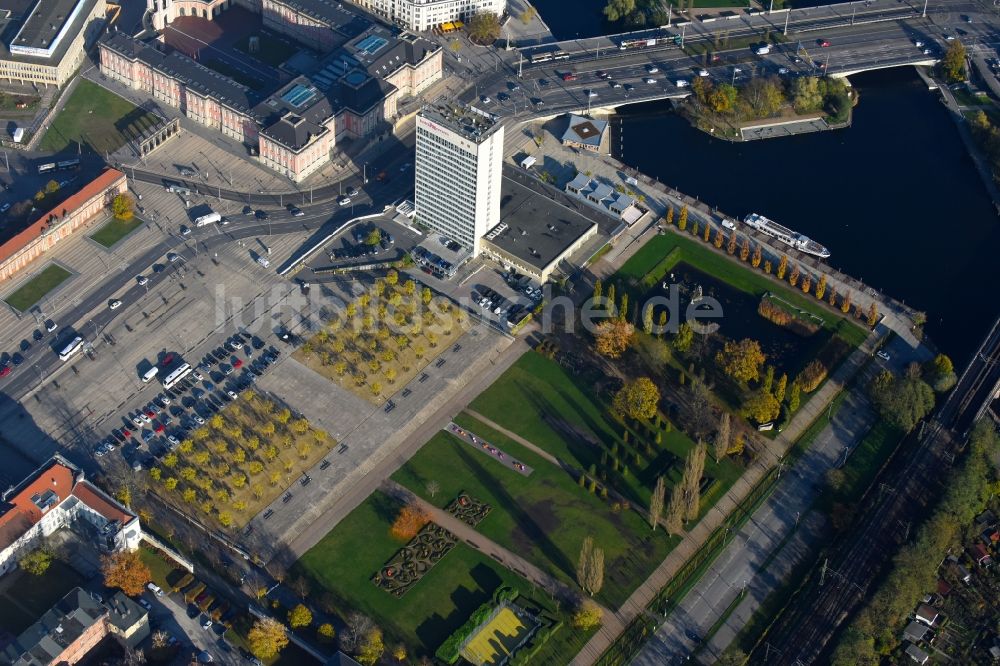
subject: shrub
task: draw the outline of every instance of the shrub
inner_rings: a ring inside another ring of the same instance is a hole
[[[172,592],[178,592],[185,588],[189,585],[194,581],[194,576],[190,573],[186,573],[172,588]]]
[[[813,360],[805,367],[796,380],[799,384],[802,391],[809,393],[815,390],[827,376],[827,369],[819,360]]]

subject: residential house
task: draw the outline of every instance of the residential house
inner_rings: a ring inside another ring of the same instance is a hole
[[[929,656],[926,652],[915,645],[911,644],[904,650],[908,656],[915,662],[920,665],[924,664],[929,660]]]
[[[938,611],[929,605],[925,604],[921,604],[917,609],[915,616],[916,620],[923,623],[929,627],[934,627],[940,617],[940,615]]]

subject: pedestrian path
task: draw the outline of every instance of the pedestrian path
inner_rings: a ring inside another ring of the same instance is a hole
[[[643,612],[657,594],[678,572],[685,563],[704,547],[710,537],[736,508],[741,505],[771,469],[782,460],[788,451],[864,364],[874,351],[874,340],[870,337],[850,355],[831,377],[799,411],[782,433],[759,454],[752,464],[727,492],[669,554],[653,572],[632,594],[615,613],[623,627]],[[606,623],[588,642],[571,663],[575,666],[594,664],[620,633]]]
[[[475,529],[449,513],[424,500],[391,479],[385,479],[380,490],[402,502],[418,506],[431,517],[431,521],[448,530],[462,541],[553,596],[566,601],[577,598],[579,594],[576,589],[558,580],[522,557],[513,553],[479,533]],[[613,627],[617,633],[623,629],[609,609],[602,607],[606,624]]]
[[[466,408],[464,411],[490,428],[500,433],[523,446],[552,464],[558,467],[565,469],[566,465],[552,454],[514,432],[507,429],[478,412],[470,408]]]

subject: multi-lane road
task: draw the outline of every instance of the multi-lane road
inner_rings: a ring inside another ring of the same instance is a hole
[[[366,185],[358,179],[344,181],[343,187],[357,186],[361,193],[353,199],[352,206],[341,207],[334,201],[301,206],[304,216],[294,217],[286,210],[269,208],[268,220],[259,220],[252,216],[232,216],[227,225],[213,225],[193,229],[189,236],[180,235],[179,229],[171,230],[161,242],[152,246],[69,308],[48,315],[61,326],[21,353],[26,360],[0,381],[0,387],[6,395],[18,400],[58,372],[65,364],[59,360],[58,350],[77,333],[90,343],[99,342],[102,331],[116,318],[142,302],[149,292],[171,277],[199,253],[213,253],[223,246],[236,244],[241,240],[314,230],[317,235],[340,226],[353,217],[379,211],[409,195],[412,190],[412,168],[400,173],[399,167],[413,157],[404,151],[396,151],[394,156],[388,156],[380,166],[390,174],[383,182],[371,177]],[[122,306],[112,311],[108,305],[111,299],[122,300]],[[162,176],[142,174],[150,182],[162,182]],[[167,253],[179,254],[179,260],[172,262],[166,260]],[[236,201],[246,194],[222,192]],[[342,184],[336,183],[323,188],[336,192]],[[141,286],[136,279],[141,274],[148,280]],[[279,204],[276,195],[271,205]]]

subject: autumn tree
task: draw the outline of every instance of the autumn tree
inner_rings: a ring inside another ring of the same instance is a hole
[[[737,381],[744,384],[750,381],[757,381],[760,376],[760,371],[766,359],[758,342],[749,338],[746,338],[738,342],[732,341],[725,342],[723,350],[717,353],[716,362],[725,373]]]
[[[849,313],[851,309],[851,297],[849,291],[842,299],[840,308],[843,314]]]
[[[683,322],[680,325],[672,343],[675,350],[681,353],[687,352],[692,346],[694,338],[694,330],[688,322]]]
[[[288,616],[288,622],[292,629],[309,626],[312,622],[313,618],[312,614],[308,607],[300,603],[289,611]]]
[[[938,354],[934,359],[926,363],[922,373],[935,392],[944,392],[950,390],[956,383],[957,379],[951,359],[946,355],[942,354]]]
[[[666,513],[664,520],[667,532],[671,535],[678,535],[682,533],[685,513],[685,503],[684,488],[682,484],[678,483],[672,488],[670,500],[667,506]]]
[[[790,389],[788,399],[788,407],[790,412],[795,412],[800,407],[801,389],[797,383],[793,382]]]
[[[816,285],[814,292],[815,297],[819,300],[822,300],[826,292],[827,284],[827,278],[824,273],[820,278]]]
[[[250,651],[258,658],[264,661],[273,660],[289,642],[285,627],[275,619],[267,617],[257,619],[249,631],[247,637]]]
[[[649,508],[648,520],[654,532],[661,518],[664,507],[665,493],[666,488],[664,476],[659,476],[651,496]]]
[[[740,251],[740,260],[746,262],[750,255],[750,242],[748,237],[744,237],[742,245]]]
[[[317,635],[321,641],[328,643],[332,642],[336,635],[333,625],[329,623],[322,623],[317,629]]]
[[[400,663],[406,660],[407,656],[407,650],[405,644],[400,643],[393,648],[392,655],[395,660]]]
[[[721,248],[725,241],[725,237],[721,228],[716,228],[715,233],[713,239],[713,245],[717,248]]]
[[[954,40],[949,43],[945,53],[942,58],[939,66],[944,77],[951,83],[957,83],[965,80],[966,47],[958,40]]]
[[[616,394],[613,400],[613,408],[619,414],[637,420],[649,420],[656,414],[660,396],[659,388],[647,377],[641,377],[633,381],[626,383]]]
[[[467,22],[469,38],[481,45],[486,45],[491,44],[499,38],[501,31],[501,26],[499,18],[496,13],[488,12],[480,12],[469,18]]]
[[[700,485],[704,470],[707,448],[703,442],[699,441],[695,447],[689,452],[680,484],[684,491],[684,512],[686,520],[692,521],[697,519],[700,508]]]
[[[584,598],[577,607],[572,617],[572,623],[573,627],[583,631],[588,631],[600,625],[603,617],[603,612],[600,606],[591,599]]]
[[[706,97],[707,104],[712,111],[716,113],[729,113],[734,107],[738,97],[738,90],[732,85],[728,83],[721,83],[709,91]]]
[[[616,318],[603,321],[597,325],[595,337],[595,349],[600,354],[612,358],[619,358],[629,347],[634,336],[634,326],[630,323]]]
[[[408,541],[414,537],[430,520],[430,516],[419,506],[415,504],[407,504],[401,508],[393,524],[390,529],[390,534],[396,539],[403,541]]]
[[[761,246],[758,242],[755,246],[753,254],[751,259],[751,263],[752,267],[757,268],[759,267],[762,259],[762,251]]]
[[[774,392],[775,399],[780,403],[784,400],[787,386],[787,374],[783,373],[779,378],[775,387]]]
[[[874,301],[872,301],[869,307],[866,318],[866,322],[869,327],[874,327],[877,322],[879,318],[879,313],[877,303]]]
[[[586,536],[582,544],[577,567],[577,581],[583,590],[592,596],[596,595],[603,586],[604,570],[604,550],[595,546],[591,536]]]
[[[371,627],[360,639],[356,656],[358,662],[364,666],[374,666],[380,659],[385,649],[383,634],[382,630],[377,627]]]
[[[737,235],[734,230],[730,235],[727,246],[727,253],[730,255],[734,255],[736,251],[737,247]]]
[[[772,421],[779,415],[780,409],[780,403],[771,393],[761,389],[757,389],[749,394],[742,404],[741,411],[743,415],[759,423],[764,423]]]
[[[41,576],[47,572],[53,559],[53,553],[47,548],[43,547],[32,551],[19,559],[18,563],[19,567],[26,572],[34,576]]]
[[[146,585],[151,579],[151,574],[149,568],[141,559],[138,551],[120,551],[102,557],[102,570],[105,586],[120,589],[127,595],[134,596],[141,594]]]
[[[758,77],[752,79],[740,89],[740,100],[751,116],[757,118],[763,118],[772,116],[778,111],[784,102],[783,85],[777,77]]]
[[[811,289],[811,278],[809,274],[807,274],[802,277],[801,284],[801,289],[804,293],[808,294]]]
[[[776,272],[776,276],[779,280],[783,280],[785,276],[787,270],[788,262],[788,258],[786,255],[782,255],[777,268]]]
[[[134,214],[134,202],[130,194],[124,193],[120,193],[113,198],[111,206],[113,215],[118,219],[126,221],[131,220]]]
[[[732,434],[731,419],[730,415],[728,411],[723,411],[718,423],[713,444],[713,454],[717,464],[725,456],[728,450]]]
[[[793,266],[791,274],[789,276],[789,283],[792,287],[797,286],[800,276],[799,266],[797,264]]]
[[[678,229],[682,231],[686,229],[688,220],[688,208],[685,204],[681,209],[680,214],[678,220]]]
[[[818,77],[810,76],[803,76],[793,79],[791,89],[793,107],[797,113],[802,114],[814,112],[820,109],[823,103],[823,95],[820,89]]]

